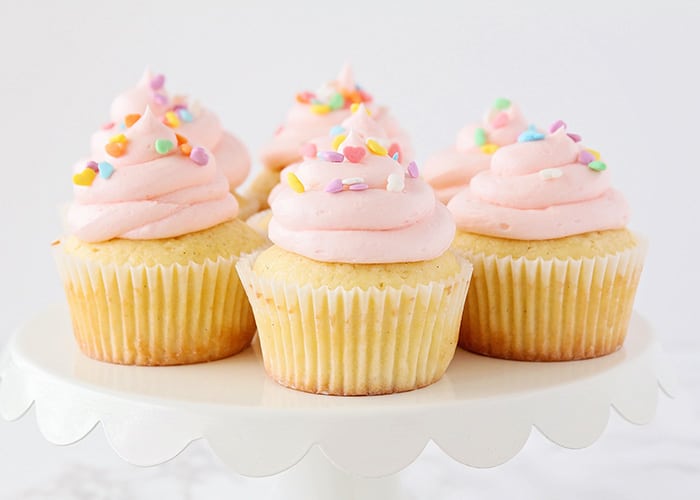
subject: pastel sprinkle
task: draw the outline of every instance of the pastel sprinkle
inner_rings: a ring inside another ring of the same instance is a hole
[[[135,123],[141,118],[141,114],[129,114],[125,116],[124,121],[125,124],[127,128],[132,126]]]
[[[593,149],[589,148],[588,148],[585,150],[589,152],[594,156],[595,160],[600,160],[601,156],[599,152]]]
[[[491,126],[496,129],[504,127],[509,124],[510,118],[506,112],[502,111],[495,116],[491,122]]]
[[[540,177],[545,180],[555,179],[560,177],[564,174],[560,169],[556,168],[546,168],[539,171]]]
[[[400,153],[396,152],[392,155],[392,159],[395,161],[398,161],[399,155],[399,154]]]
[[[98,164],[99,176],[105,179],[109,179],[112,175],[114,171],[114,169],[113,165],[108,162],[104,161],[103,161]]]
[[[359,108],[362,103],[360,102],[354,102],[351,106],[350,108],[352,113],[356,112]],[[365,107],[365,112],[366,110],[367,115],[371,115],[371,113],[369,109]]]
[[[350,178],[346,178],[341,181],[343,185],[348,185],[361,184],[365,182],[363,177],[352,177]]]
[[[336,178],[326,185],[324,191],[330,193],[337,193],[343,191],[343,184],[341,180]]]
[[[327,161],[331,162],[336,163],[342,162],[344,159],[344,155],[338,152],[334,151],[321,151],[317,153],[318,158]]]
[[[305,104],[308,104],[315,95],[311,92],[305,91],[297,94],[296,97],[297,102]]]
[[[104,124],[103,124],[101,128],[104,130],[108,130],[114,127],[115,123],[116,122],[108,122]]]
[[[164,117],[165,124],[173,128],[176,128],[180,126],[180,120],[178,116],[175,112],[171,111],[169,111],[165,113],[165,119]]]
[[[189,157],[192,161],[198,165],[203,166],[207,165],[209,161],[209,157],[205,149],[200,147],[195,147],[190,151]]]
[[[595,156],[589,151],[587,150],[583,150],[579,153],[577,161],[582,164],[587,165],[596,160]]]
[[[492,154],[496,152],[499,148],[498,144],[489,143],[481,146],[480,149],[483,153],[491,155]]]
[[[517,141],[520,142],[529,142],[542,140],[545,138],[544,134],[537,131],[534,126],[531,125],[530,127],[519,135]]]
[[[499,110],[504,110],[510,107],[511,106],[511,102],[509,99],[505,98],[497,98],[494,102],[492,106],[494,109]]]
[[[573,140],[575,142],[579,143],[582,139],[580,135],[573,133],[567,133],[567,136]]]
[[[486,131],[482,128],[480,127],[475,129],[474,134],[474,141],[476,146],[481,146],[485,144],[486,144],[487,139],[486,135]]]
[[[331,110],[330,106],[326,104],[325,104],[316,103],[311,105],[311,111],[317,114],[326,114],[330,112]]]
[[[168,98],[164,95],[162,94],[156,93],[153,95],[153,99],[155,103],[161,106],[165,106],[168,102]]]
[[[401,161],[401,149],[398,143],[393,143],[389,146],[388,153],[393,159],[396,154],[398,154],[398,157],[394,159],[397,161]]]
[[[345,103],[344,97],[339,93],[334,93],[330,98],[328,104],[331,109],[334,110],[340,109],[344,107]]]
[[[309,158],[315,158],[317,155],[317,146],[314,144],[309,142],[302,145],[300,149],[300,153],[302,157]]]
[[[365,156],[366,152],[365,148],[358,146],[345,146],[342,152],[345,157],[349,162],[354,163],[359,163]]]
[[[563,120],[558,120],[556,121],[550,125],[549,129],[549,133],[552,134],[562,127],[566,128],[566,124]]]
[[[186,109],[186,108],[182,108],[177,110],[177,114],[179,118],[183,121],[188,123],[193,121],[193,117],[189,110]]]
[[[419,176],[419,170],[417,165],[415,161],[411,161],[407,167],[407,173],[410,178],[418,178]]]
[[[340,145],[344,142],[346,138],[346,134],[339,134],[334,137],[332,141],[332,149],[337,150]]]
[[[330,130],[329,135],[332,137],[345,133],[345,128],[340,125],[334,125]]]
[[[154,144],[156,152],[160,154],[166,154],[171,151],[174,146],[171,140],[165,139],[156,139]]]
[[[387,178],[387,183],[386,190],[392,192],[402,192],[405,187],[404,175],[396,173],[391,173]]]
[[[126,143],[127,139],[125,135],[123,134],[117,134],[119,135],[112,136],[109,140],[110,143]]]
[[[126,143],[122,142],[111,142],[106,145],[105,148],[106,153],[115,158],[120,157],[126,152]]]
[[[387,155],[387,150],[376,140],[371,138],[367,138],[366,143],[367,147],[371,153],[381,156]]]
[[[175,136],[176,134],[177,145],[179,146],[183,144],[185,144],[189,142],[187,138],[181,135],[176,133]]]
[[[349,190],[354,191],[361,191],[369,189],[369,185],[365,183],[359,183],[355,184],[349,185]]]
[[[295,173],[291,172],[287,174],[287,181],[292,190],[298,193],[304,193],[305,189],[303,184]]]
[[[159,74],[152,78],[150,82],[150,86],[152,90],[159,90],[163,87],[165,80],[165,78],[163,74]]]
[[[607,165],[603,162],[599,160],[591,161],[588,165],[589,168],[595,171],[599,172],[603,171],[607,169]]]
[[[94,161],[89,161],[86,165],[85,169],[86,168],[88,168],[90,169],[97,173],[99,170],[98,163]]]
[[[84,186],[90,186],[94,180],[97,174],[93,169],[85,168],[82,172],[74,174],[72,180],[75,185]]]
[[[180,151],[185,155],[188,156],[191,154],[193,148],[192,147],[189,143],[184,143],[179,146]]]

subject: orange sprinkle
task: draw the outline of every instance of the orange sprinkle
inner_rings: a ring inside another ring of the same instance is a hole
[[[127,128],[129,128],[141,118],[141,114],[129,114],[125,116],[124,121]]]
[[[181,135],[176,133],[176,137],[178,146],[184,144],[188,143],[188,139],[185,137]]]
[[[353,91],[349,93],[349,98],[352,102],[356,103],[360,103],[364,101],[363,100],[361,94],[356,90]]]
[[[192,150],[192,146],[188,143],[186,142],[184,143],[179,145],[180,150],[184,155],[189,156]]]
[[[105,146],[105,150],[110,156],[115,157],[121,157],[126,151],[126,143],[122,142],[110,142]]]

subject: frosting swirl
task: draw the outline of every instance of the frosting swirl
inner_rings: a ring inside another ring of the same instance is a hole
[[[480,124],[469,124],[458,132],[455,144],[449,148],[435,154],[428,159],[425,166],[424,175],[428,183],[434,188],[439,199],[446,203],[461,189],[469,184],[470,180],[479,172],[488,168],[493,154],[498,148],[515,142],[519,134],[525,130],[528,125],[518,106],[507,99],[500,98],[495,101],[490,109],[486,111]]]
[[[194,147],[170,128],[164,125],[147,107],[145,113],[133,125],[110,139],[104,147],[106,160],[89,162],[83,171],[74,175],[74,201],[68,210],[67,222],[70,232],[83,241],[98,242],[114,238],[137,239],[156,239],[177,236],[205,229],[235,217],[238,211],[237,201],[230,193],[227,180],[218,168],[214,157],[204,148]]]
[[[436,258],[448,249],[454,235],[455,227],[449,212],[436,199],[432,190],[417,174],[415,164],[410,165],[408,170],[389,156],[384,144],[390,141],[386,136],[376,136],[381,130],[361,106],[348,123],[348,133],[335,150],[321,151],[314,157],[289,167],[283,173],[283,180],[269,197],[273,215],[269,227],[269,237],[276,244],[285,249],[319,261],[354,263],[414,262]]]
[[[476,175],[468,188],[461,191],[448,203],[448,208],[453,214],[458,227],[465,231],[504,238],[524,240],[540,240],[558,238],[594,231],[623,228],[629,220],[629,208],[622,194],[611,187],[610,176],[605,164],[596,158],[597,153],[582,146],[578,136],[566,133],[566,125],[559,121],[552,126],[553,131],[546,135],[530,129],[520,135],[517,143],[500,149],[494,153],[490,168]]]
[[[216,158],[217,164],[226,176],[232,189],[243,183],[249,173],[251,161],[246,148],[236,137],[224,130],[218,116],[195,101],[181,95],[170,95],[164,87],[165,79],[162,75],[153,75],[148,69],[136,85],[116,96],[111,106],[110,121],[103,129],[94,133],[91,142],[93,156],[100,156],[103,146],[110,136],[121,131],[125,126],[124,121],[127,116],[142,113],[147,106],[154,115],[179,134],[188,137],[190,141],[212,152]]]

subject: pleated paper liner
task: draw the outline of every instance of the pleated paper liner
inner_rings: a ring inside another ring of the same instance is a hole
[[[450,278],[413,287],[378,289],[312,287],[257,276],[252,269],[256,254],[241,257],[236,266],[254,311],[265,369],[270,376],[282,385],[308,392],[338,395],[371,395],[406,391],[429,385],[441,378],[455,353],[463,307],[471,273],[471,265],[461,257],[460,272]]]
[[[632,312],[634,299],[646,252],[646,243],[640,242],[637,246],[614,254],[592,258],[550,259],[530,259],[463,253],[474,265],[471,287],[468,294],[461,327],[459,346],[467,350],[492,357],[517,360],[544,361],[574,360],[597,357],[617,351],[623,344]]]
[[[67,297],[76,340],[81,350],[89,357],[113,363],[143,365],[168,365],[194,363],[215,360],[236,354],[249,344],[256,330],[252,311],[235,269],[237,257],[219,258],[215,261],[207,260],[203,264],[135,266],[95,263],[66,254],[59,245],[55,249],[55,256]]]

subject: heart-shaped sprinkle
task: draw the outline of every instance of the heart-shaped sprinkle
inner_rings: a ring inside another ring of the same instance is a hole
[[[387,178],[387,183],[386,190],[392,192],[402,192],[405,187],[404,175],[396,173],[391,173]]]
[[[165,139],[156,139],[154,146],[157,153],[162,154],[166,154],[171,151],[174,146],[171,140]]]
[[[177,114],[180,119],[185,122],[191,122],[193,121],[193,117],[189,110],[188,110],[184,107],[177,110]]]
[[[547,168],[539,171],[540,177],[545,180],[555,179],[560,177],[564,174],[560,169],[556,168]]]
[[[96,176],[96,172],[89,168],[85,168],[84,170],[79,173],[73,174],[73,184],[81,186],[90,186],[93,182]]]
[[[105,146],[105,150],[107,154],[115,158],[121,157],[126,151],[126,143],[122,142],[110,142]]]
[[[295,173],[287,173],[287,182],[291,189],[298,193],[304,193],[305,189],[303,184]]]
[[[165,80],[165,76],[162,74],[158,74],[151,79],[150,84],[151,89],[155,91],[155,90],[159,90],[164,86]]]
[[[85,169],[86,168],[88,168],[90,169],[97,173],[99,170],[98,163],[94,161],[89,161],[86,165]]]
[[[419,170],[417,165],[415,161],[411,161],[407,167],[407,173],[410,178],[418,178],[419,176]]]
[[[168,99],[165,95],[157,93],[153,94],[153,99],[156,104],[160,106],[164,106],[168,104]]]
[[[320,159],[331,162],[336,163],[342,162],[344,159],[344,155],[335,151],[320,151],[317,155]]]
[[[125,116],[124,121],[125,124],[127,128],[132,126],[135,123],[141,118],[141,114],[129,114]]]
[[[357,183],[355,184],[349,185],[349,190],[354,191],[361,191],[369,189],[369,185],[365,183]]]
[[[593,161],[597,160],[596,159],[593,154],[589,151],[585,150],[581,150],[579,154],[577,159],[578,163],[582,164],[587,165]]]
[[[113,165],[108,162],[104,161],[103,161],[98,164],[99,176],[105,179],[109,179],[112,175],[114,171],[114,169]]]
[[[577,143],[581,141],[582,139],[580,135],[573,133],[567,133],[567,136]]]
[[[330,193],[337,193],[343,191],[343,184],[341,180],[342,179],[334,179],[331,181],[325,186],[324,191]]]
[[[549,133],[552,134],[556,132],[559,129],[563,127],[566,128],[566,124],[563,120],[558,120],[556,121],[550,125],[549,129]]]
[[[311,92],[305,91],[296,94],[296,101],[303,104],[307,104],[316,96]]]
[[[366,151],[364,147],[358,146],[345,146],[342,152],[346,159],[347,158],[349,162],[354,163],[359,163],[365,157]]]
[[[603,171],[607,169],[607,165],[603,162],[599,160],[594,160],[588,164],[588,167],[592,170],[599,172]]]
[[[181,135],[176,133],[175,136],[176,134],[177,145],[179,146],[181,145],[189,142],[187,138]]]
[[[344,107],[345,103],[344,97],[339,93],[334,93],[330,98],[328,103],[331,109],[334,110],[340,109]]]
[[[400,145],[397,143],[392,143],[389,147],[388,151],[388,155],[389,155],[397,161],[401,162],[401,157],[402,155]],[[397,153],[399,157],[395,158],[394,157]]]
[[[346,138],[346,134],[340,134],[336,136],[335,136],[332,141],[332,149],[337,151],[340,145],[344,142]]]
[[[330,106],[326,104],[318,103],[313,103],[315,104],[311,104],[311,110],[313,113],[321,115],[328,114],[331,110]]]
[[[125,135],[123,134],[118,134],[116,135],[111,137],[109,140],[110,143],[126,143],[127,139]]]
[[[511,106],[511,102],[509,99],[505,98],[497,98],[494,102],[492,106],[494,109],[499,110],[504,110],[510,107]]]
[[[180,120],[176,113],[172,111],[165,112],[164,123],[172,128],[176,128],[180,126]]]
[[[330,129],[329,134],[332,138],[338,135],[343,134],[346,132],[345,128],[339,125],[335,125]]]
[[[476,146],[481,146],[485,144],[487,140],[486,133],[486,132],[483,128],[479,127],[475,129],[474,134],[474,142]]]
[[[370,152],[376,155],[383,156],[387,155],[387,151],[377,140],[369,137],[366,141],[366,145]]]
[[[352,177],[350,178],[346,178],[341,181],[343,185],[347,185],[360,184],[365,182],[364,178],[360,177]]]
[[[192,146],[188,143],[184,143],[179,146],[179,148],[182,154],[189,156],[192,151]]]
[[[207,165],[209,161],[209,157],[205,149],[200,147],[194,147],[191,151],[189,157],[193,162],[200,166],[204,166]]]
[[[508,124],[510,120],[509,116],[506,112],[502,111],[495,115],[491,122],[491,126],[495,129],[503,128]]]
[[[542,140],[545,138],[544,134],[537,131],[533,124],[530,127],[519,135],[517,141],[520,142],[529,142]]]
[[[318,150],[317,152],[317,147],[315,144],[311,143],[306,143],[300,148],[300,152],[303,157],[308,158],[313,158],[317,156]]]
[[[483,153],[491,155],[491,154],[496,153],[494,152],[500,148],[497,144],[489,143],[481,146],[480,149]]]

